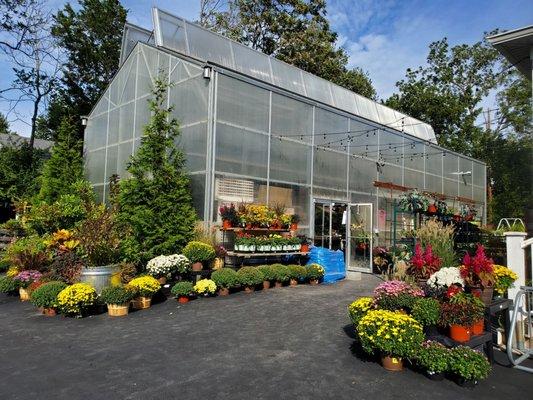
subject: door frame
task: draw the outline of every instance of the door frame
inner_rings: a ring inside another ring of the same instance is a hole
[[[372,248],[373,250],[374,213],[374,203],[348,203],[348,207],[346,230],[346,256],[346,271],[364,272],[368,272],[372,273],[373,269],[373,255]],[[368,268],[356,267],[350,265],[351,257],[351,248],[352,244],[351,239],[351,226],[352,208],[357,206],[370,206],[370,239],[369,260],[369,264]]]
[[[332,233],[331,235],[332,227],[332,218],[333,206],[336,204],[341,204],[346,205],[347,213],[347,220],[349,220],[349,215],[348,211],[350,204],[348,201],[340,199],[336,200],[332,199],[320,198],[312,198],[311,206],[312,212],[312,239],[314,244],[316,231],[315,208],[316,204],[328,205],[329,207],[329,241],[328,249],[331,249],[332,239]],[[348,224],[345,225],[348,226]]]

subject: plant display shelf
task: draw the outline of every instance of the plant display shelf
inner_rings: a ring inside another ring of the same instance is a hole
[[[222,228],[218,228],[222,231],[229,232],[258,232],[262,233],[269,232],[290,232],[290,229],[282,229],[262,228],[246,228],[238,227],[226,228],[220,227]]]
[[[289,252],[285,251],[279,252],[242,252],[228,251],[226,257],[236,260],[228,265],[233,265],[242,266],[245,260],[250,260],[271,259],[270,262],[273,259],[280,258],[286,256],[293,256],[297,257],[300,264],[303,258],[310,254],[307,252],[301,252],[295,251]],[[226,260],[225,263],[226,266]]]

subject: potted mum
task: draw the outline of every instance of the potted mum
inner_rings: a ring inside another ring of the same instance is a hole
[[[374,289],[374,296],[375,304],[380,308],[392,311],[397,311],[406,312],[411,310],[416,300],[424,296],[424,292],[420,289],[406,282],[397,280],[383,282]]]
[[[202,270],[204,266],[214,259],[216,255],[215,250],[211,245],[201,242],[197,241],[191,241],[185,246],[183,250],[183,254],[192,264],[192,271],[198,271]]]
[[[449,369],[455,376],[459,385],[466,387],[473,387],[478,384],[479,380],[485,379],[488,375],[490,373],[491,367],[489,362],[484,355],[477,351],[465,346],[458,346],[450,350]]]
[[[361,318],[365,316],[370,310],[374,309],[374,302],[373,298],[369,297],[361,297],[353,302],[348,306],[348,310],[349,316],[355,328],[357,327]]]
[[[274,278],[276,288],[279,288],[283,286],[283,283],[287,282],[289,279],[289,274],[287,266],[286,266],[282,264],[273,264],[271,267]]]
[[[255,286],[263,282],[263,276],[261,272],[255,267],[247,266],[240,268],[237,272],[239,279],[240,284],[245,288],[245,293],[251,293],[255,290]]]
[[[186,256],[178,254],[174,254],[168,256],[162,255],[154,258],[148,261],[146,268],[148,274],[158,279],[160,284],[164,285],[174,272],[184,273],[188,270],[190,263]]]
[[[464,256],[462,265],[460,266],[461,275],[465,282],[467,287],[471,292],[476,294],[488,306],[492,300],[493,290],[493,285],[495,280],[493,264],[494,266],[493,260],[487,257],[482,245],[478,245],[474,257],[471,257],[468,253]]]
[[[240,278],[238,273],[234,269],[228,268],[222,268],[215,271],[211,274],[211,279],[215,282],[218,289],[218,296],[225,296],[229,295],[229,290],[238,286],[240,282]]]
[[[411,312],[411,316],[419,322],[422,326],[428,330],[433,329],[437,324],[439,320],[440,316],[440,305],[439,301],[433,298],[416,298]]]
[[[45,283],[38,288],[34,290],[31,294],[30,300],[32,304],[41,309],[43,314],[47,316],[55,316],[57,312],[59,306],[58,299],[58,295],[61,291],[67,287],[66,283],[59,281],[53,281]]]
[[[424,337],[421,325],[414,319],[407,315],[386,310],[371,310],[360,320],[357,327],[357,331],[362,347],[367,353],[372,354],[377,350],[381,355],[382,365],[386,370],[393,371],[401,371],[403,368],[403,358],[412,357],[423,341]]]
[[[151,305],[151,301],[154,294],[159,291],[161,287],[159,281],[154,278],[150,276],[141,276],[131,280],[127,286],[136,294],[132,302],[133,308],[138,310],[145,309],[149,308]]]
[[[444,374],[448,371],[450,360],[450,350],[440,343],[428,340],[422,343],[422,344],[416,352],[415,356],[416,364],[425,371],[426,376],[430,379],[439,381],[444,379]]]
[[[263,289],[265,290],[270,288],[271,284],[271,282],[275,280],[275,275],[270,265],[263,265],[257,267],[258,271],[262,274],[263,282]]]
[[[171,292],[175,297],[179,303],[187,303],[190,299],[194,292],[194,287],[191,281],[181,281],[172,286]]]
[[[307,280],[308,278],[310,284],[313,285],[318,285],[321,280],[323,279],[325,272],[324,268],[321,265],[314,263],[306,265],[307,273]]]
[[[108,311],[108,315],[112,317],[117,317],[124,316],[128,315],[130,303],[136,294],[129,287],[119,286],[111,286],[103,289],[100,298],[107,306]]]
[[[307,270],[304,266],[298,265],[289,265],[288,268],[289,274],[289,278],[290,286],[292,287],[297,286],[299,281],[303,281],[307,276]]]
[[[78,283],[65,287],[57,296],[58,306],[60,311],[67,316],[71,316],[82,317],[87,312],[88,308],[96,303],[97,299],[97,292],[91,285],[84,283]]]
[[[440,269],[436,272],[432,274],[427,281],[427,286],[434,289],[446,291],[452,285],[464,287],[464,281],[461,275],[460,269],[456,267],[445,267]]]
[[[494,289],[498,296],[502,296],[506,293],[508,289],[512,288],[514,283],[518,278],[517,274],[510,269],[502,265],[494,265],[494,278],[495,276]]]
[[[195,293],[201,296],[208,297],[208,296],[212,296],[216,291],[216,284],[213,280],[209,279],[201,279],[195,284],[193,288]]]
[[[24,270],[17,274],[13,279],[17,284],[19,288],[20,301],[30,301],[30,292],[26,289],[34,282],[38,282],[42,277],[42,273],[36,270]]]

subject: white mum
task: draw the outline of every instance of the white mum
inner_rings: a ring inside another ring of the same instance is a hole
[[[188,268],[190,264],[189,260],[184,255],[176,254],[167,256],[163,255],[155,257],[148,262],[146,268],[148,273],[153,276],[157,277],[170,276],[174,272],[185,272]]]
[[[450,267],[446,268],[442,268],[438,271],[430,276],[427,282],[429,286],[434,288],[441,287],[448,287],[454,284],[459,284],[464,286],[464,281],[461,276],[459,268],[455,267]]]

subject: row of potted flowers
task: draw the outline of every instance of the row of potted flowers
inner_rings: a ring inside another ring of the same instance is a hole
[[[223,222],[223,228],[228,229],[235,227],[240,227],[249,229],[254,228],[285,229],[290,229],[292,232],[297,230],[300,219],[297,214],[289,214],[285,213],[285,207],[281,205],[270,207],[266,205],[248,204],[243,203],[236,207],[233,203],[229,205],[224,205],[219,208],[219,212]]]
[[[259,236],[242,235],[236,238],[234,247],[235,251],[248,252],[254,252],[299,251],[303,251],[302,248],[307,246],[308,251],[308,246],[306,242],[302,244],[302,240],[297,237],[283,237],[279,235]]]

